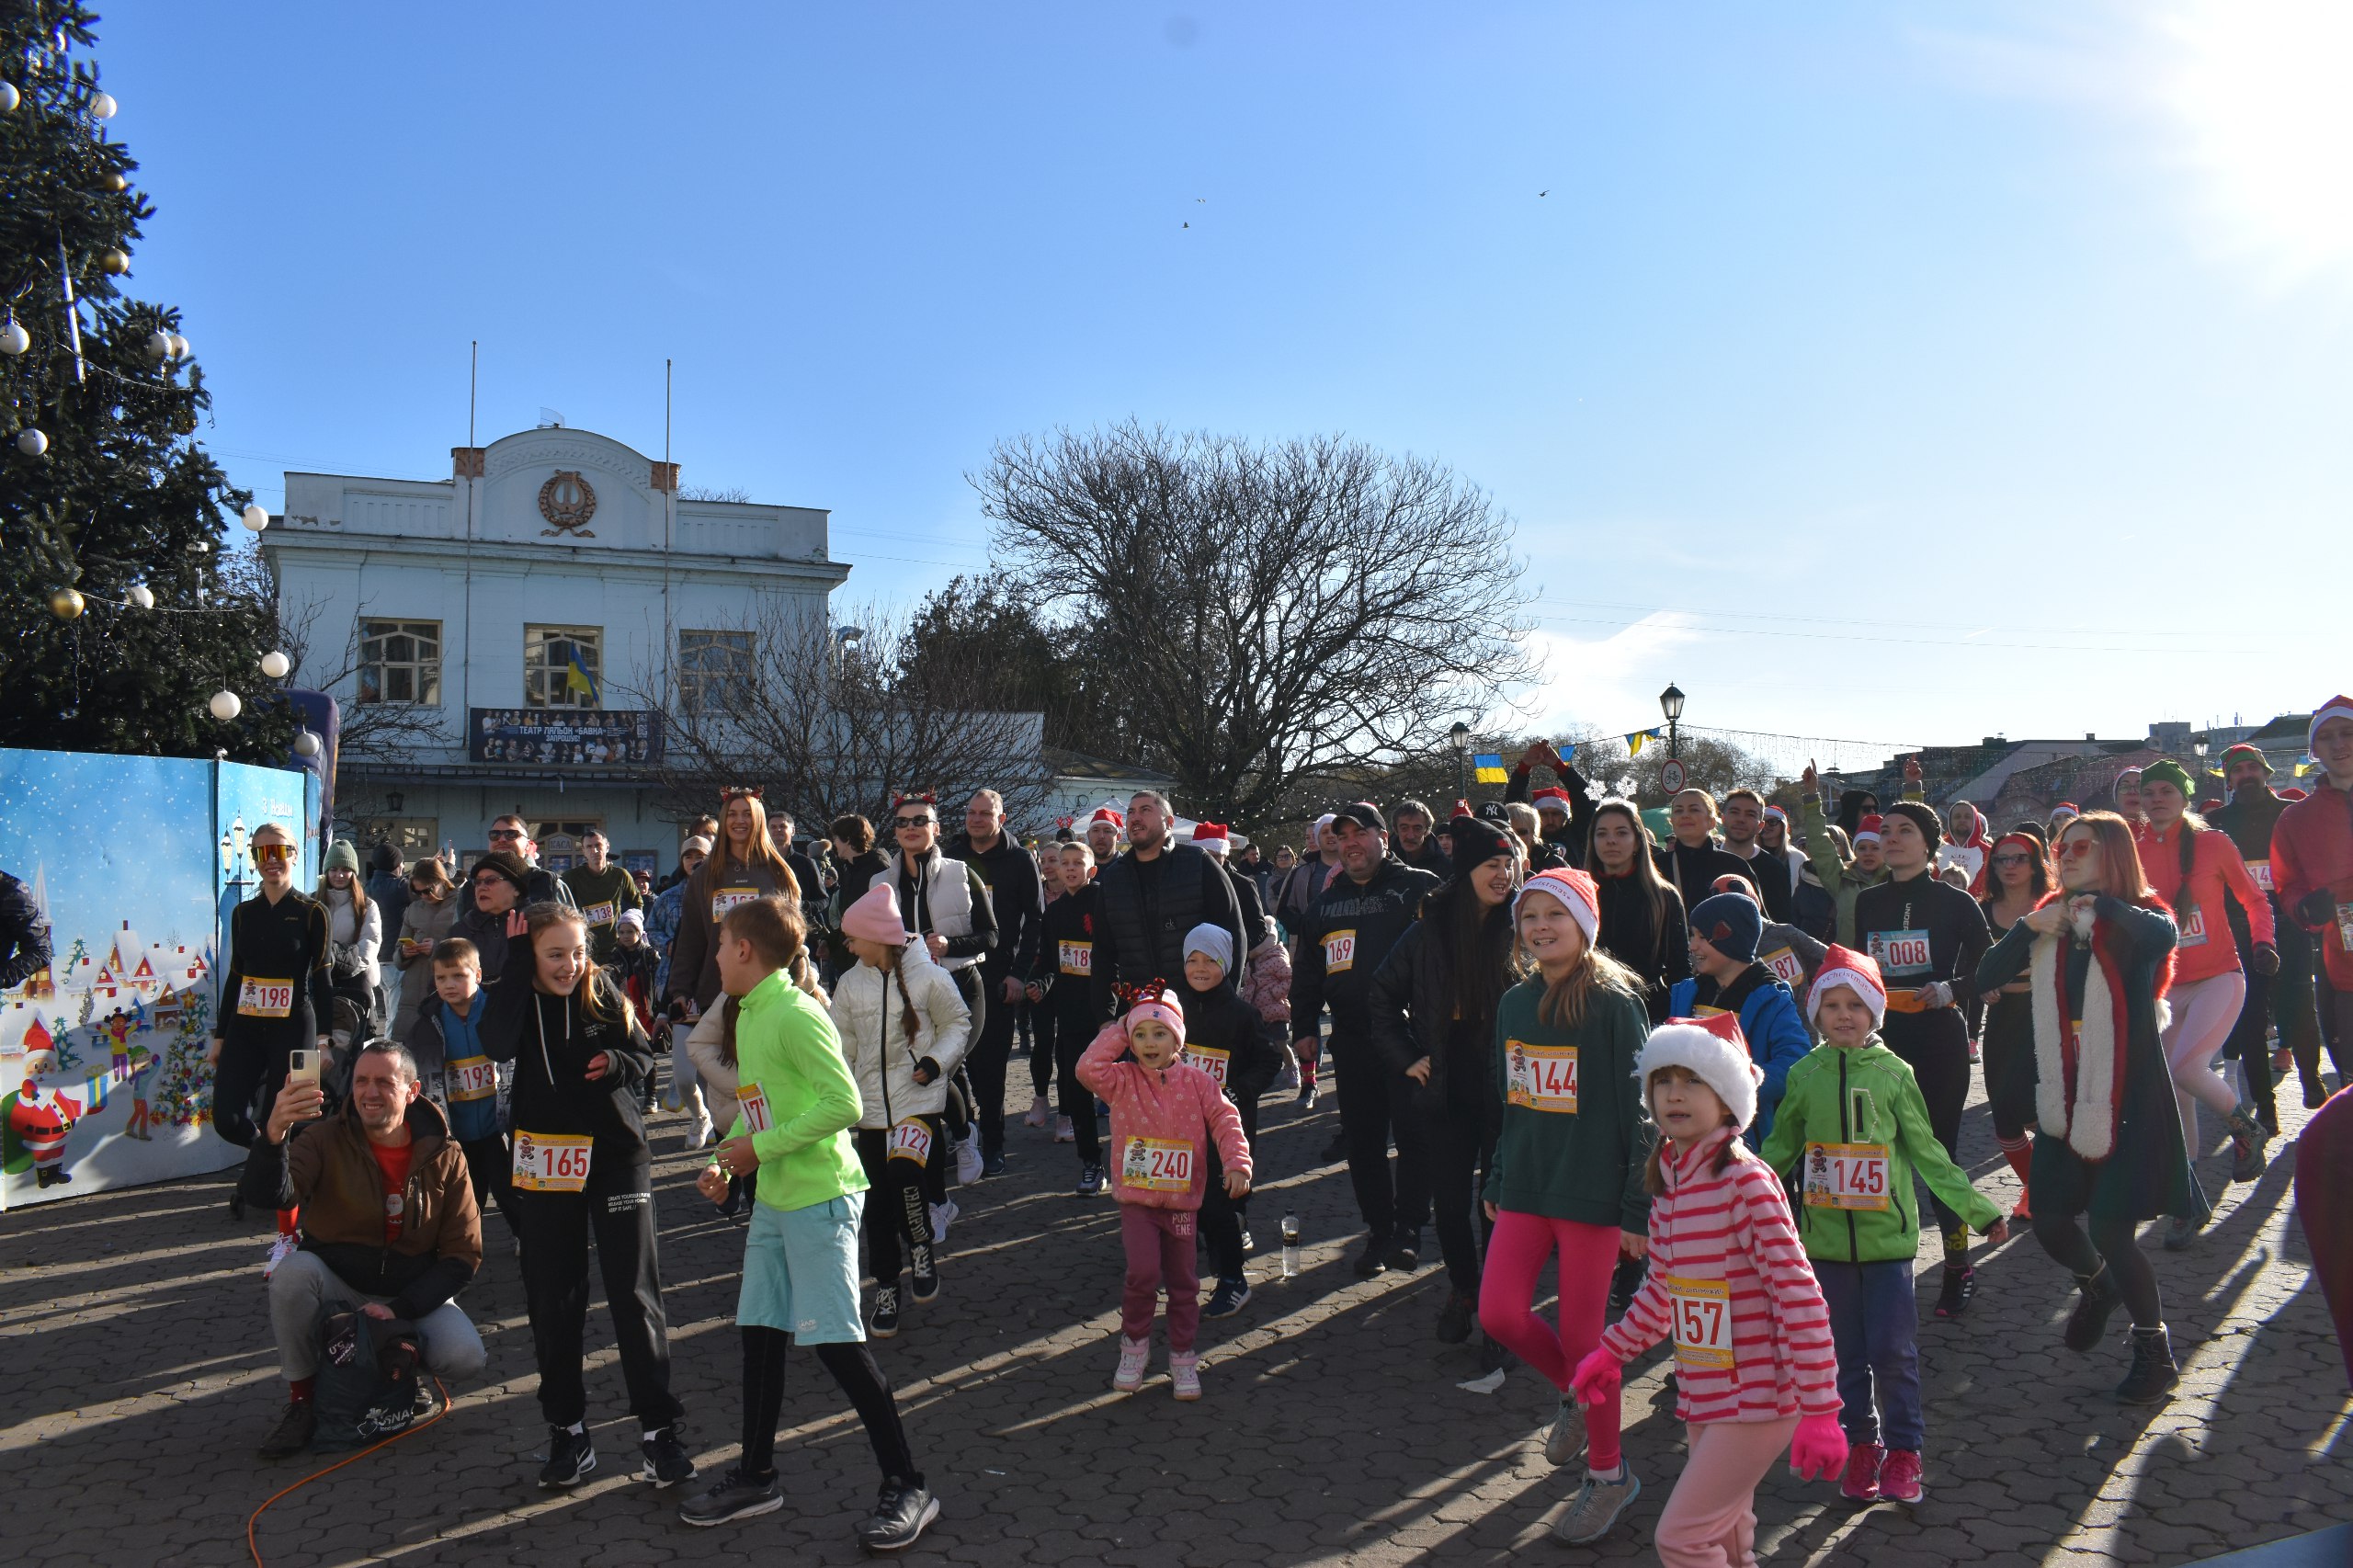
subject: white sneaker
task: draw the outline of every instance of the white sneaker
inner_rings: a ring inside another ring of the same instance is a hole
[[[689,1138],[688,1144],[688,1150],[700,1150],[709,1146],[715,1141],[716,1133],[712,1121],[707,1116],[699,1120],[696,1129]]]
[[[1051,1108],[1047,1098],[1041,1095],[1034,1096],[1029,1108],[1024,1119],[1026,1126],[1035,1129],[1046,1126],[1051,1113]]]
[[[983,1157],[976,1139],[968,1138],[957,1143],[956,1163],[958,1185],[972,1185],[982,1178],[983,1168]]]
[[[1057,1144],[1074,1142],[1074,1128],[1072,1119],[1067,1117],[1058,1117],[1056,1122],[1054,1141]]]
[[[1129,1392],[1137,1391],[1142,1382],[1148,1360],[1151,1342],[1149,1338],[1129,1340],[1122,1335],[1120,1355],[1112,1385],[1116,1392]]]
[[[678,1088],[674,1083],[664,1091],[661,1103],[667,1112],[674,1113],[681,1111],[684,1106],[683,1097]]]
[[[281,1233],[274,1238],[268,1256],[262,1270],[265,1280],[268,1279],[282,1261],[299,1248],[299,1239],[296,1235]]]
[[[950,1224],[961,1212],[952,1199],[946,1202],[928,1206],[934,1244],[942,1243],[947,1239]]]
[[[1287,1064],[1271,1087],[1269,1092],[1296,1091],[1301,1085],[1300,1069],[1295,1062]]]
[[[1197,1353],[1171,1354],[1169,1364],[1174,1397],[1180,1401],[1199,1400],[1202,1392]]]

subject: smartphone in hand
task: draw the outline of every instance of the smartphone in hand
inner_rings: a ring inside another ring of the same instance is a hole
[[[321,1074],[320,1054],[315,1049],[293,1049],[290,1053],[290,1062],[287,1079],[289,1083],[304,1082],[315,1086],[319,1085]]]

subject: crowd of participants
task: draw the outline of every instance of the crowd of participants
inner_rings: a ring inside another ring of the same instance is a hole
[[[232,1207],[277,1211],[268,1291],[287,1402],[261,1455],[285,1459],[322,1437],[322,1384],[358,1345],[373,1381],[358,1436],[399,1430],[486,1363],[459,1297],[483,1266],[484,1213],[495,1208],[520,1267],[549,1440],[540,1484],[574,1487],[597,1467],[583,1373],[592,1238],[647,1481],[687,1494],[685,1521],[711,1526],[783,1506],[774,1452],[789,1346],[808,1347],[863,1421],[882,1480],[858,1539],[874,1552],[910,1546],[938,1515],[874,1345],[943,1312],[949,1229],[1006,1162],[1007,1074],[1027,1060],[1029,1127],[1071,1148],[1073,1198],[1116,1200],[1126,1262],[1112,1388],[1143,1388],[1162,1301],[1172,1396],[1202,1398],[1201,1324],[1248,1306],[1260,1108],[1337,1098],[1336,1139],[1364,1226],[1355,1276],[1444,1267],[1435,1337],[1528,1365],[1560,1391],[1542,1451],[1582,1474],[1554,1532],[1571,1543],[1601,1540],[1642,1490],[1619,1433],[1621,1369],[1666,1340],[1690,1451],[1654,1533],[1667,1564],[1753,1562],[1754,1488],[1780,1457],[1858,1503],[1918,1501],[1927,1480],[1912,1269],[1925,1217],[1943,1241],[1937,1314],[1969,1312],[1978,1249],[2027,1228],[2074,1285],[2063,1344],[2096,1355],[2128,1319],[2120,1402],[2164,1402],[2180,1373],[2140,1225],[2189,1247],[2211,1210],[2195,1168],[2203,1107],[2230,1138],[2230,1181],[2255,1180],[2279,1132],[2275,1080],[2320,1108],[2353,1051],[2353,699],[2313,714],[2309,787],[2275,790],[2262,752],[2233,747],[2216,797],[2169,760],[2120,779],[2113,806],[1997,826],[1963,801],[1932,808],[1911,763],[1898,801],[1802,780],[1796,819],[1753,790],[1675,795],[1665,836],[1541,742],[1520,759],[1500,803],[1345,803],[1270,856],[1211,822],[1188,829],[1154,790],[1025,848],[994,790],[972,795],[953,836],[930,796],[902,796],[881,824],[846,815],[807,849],[754,790],[729,790],[663,879],[622,869],[593,831],[561,876],[540,866],[528,823],[502,817],[465,868],[333,843],[314,892],[297,889],[297,839],[275,824],[252,837],[259,890],[229,921],[215,1125],[249,1152]],[[716,1478],[698,1478],[672,1385],[648,1128],[663,1116],[705,1160],[697,1190],[743,1226],[741,1455]],[[1955,1163],[1973,1075],[2018,1190],[2006,1211]],[[1545,1263],[1559,1273],[1554,1322],[1533,1312]]]

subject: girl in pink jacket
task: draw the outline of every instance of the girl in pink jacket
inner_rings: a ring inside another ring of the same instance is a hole
[[[1208,1074],[1182,1062],[1185,1024],[1180,1004],[1156,983],[1136,993],[1124,1017],[1105,1027],[1076,1064],[1078,1082],[1109,1105],[1111,1168],[1126,1256],[1121,1351],[1112,1387],[1122,1392],[1140,1388],[1149,1357],[1151,1326],[1159,1290],[1166,1289],[1170,1376],[1177,1400],[1198,1400],[1201,1388],[1194,1343],[1200,1312],[1195,1257],[1196,1219],[1202,1202],[1206,1149],[1213,1138],[1223,1169],[1226,1194],[1237,1199],[1248,1192],[1253,1165],[1239,1114]]]

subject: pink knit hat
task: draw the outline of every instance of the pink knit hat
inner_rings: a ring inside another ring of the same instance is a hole
[[[1156,1020],[1167,1027],[1180,1042],[1185,1038],[1186,1026],[1180,1003],[1157,981],[1137,990],[1121,1022],[1131,1036],[1135,1026],[1141,1021]]]
[[[1597,941],[1599,919],[1597,885],[1589,874],[1580,869],[1553,868],[1529,878],[1514,897],[1513,907],[1516,921],[1520,902],[1530,892],[1543,892],[1562,903],[1584,933],[1588,946]]]
[[[892,884],[887,881],[878,881],[843,914],[841,928],[846,937],[857,937],[894,946],[904,946],[909,939]]]

